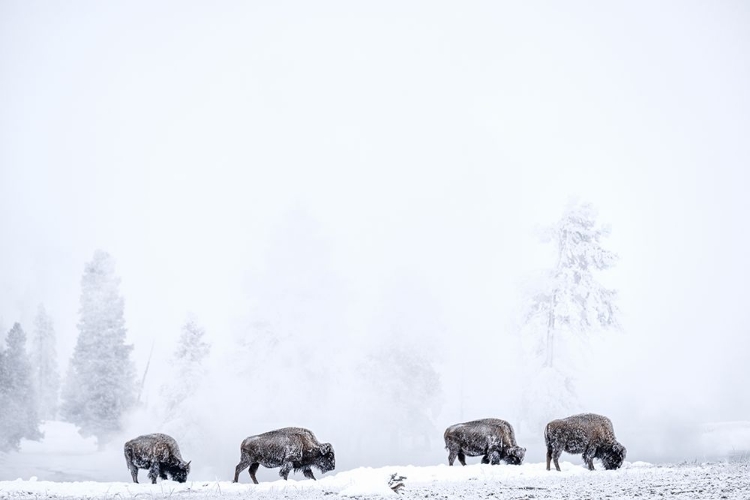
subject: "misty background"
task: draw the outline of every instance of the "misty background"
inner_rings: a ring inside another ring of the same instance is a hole
[[[121,441],[112,440],[110,478],[128,480],[120,451],[123,439],[159,430],[163,393],[182,328],[189,317],[202,327],[211,349],[191,413],[199,418],[202,437],[178,436],[185,458],[194,460],[194,475],[230,477],[243,437],[286,425],[306,426],[337,449],[337,470],[365,465],[445,463],[442,430],[456,422],[492,416],[513,422],[529,461],[542,461],[543,431],[521,421],[520,405],[526,373],[519,337],[522,303],[531,275],[555,264],[555,247],[539,242],[538,229],[557,222],[572,196],[592,203],[612,232],[603,244],[621,257],[615,266],[596,277],[617,291],[622,330],[594,336],[575,375],[582,409],[609,415],[631,461],[690,460],[729,451],[697,443],[695,431],[709,424],[750,420],[748,292],[750,148],[750,7],[742,2],[524,3],[409,3],[198,2],[0,2],[0,327],[3,337],[17,321],[29,331],[40,303],[54,323],[61,378],[65,376],[78,333],[82,272],[98,248],[113,256],[138,384],[151,357],[140,406],[128,416]],[[420,385],[412,374],[385,369],[401,358],[423,360],[438,377]],[[394,393],[408,394],[413,403],[394,408]]]

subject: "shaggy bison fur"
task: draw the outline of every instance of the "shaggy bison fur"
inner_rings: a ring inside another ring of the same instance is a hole
[[[164,479],[170,478],[181,483],[185,482],[190,471],[190,462],[185,462],[182,458],[176,441],[170,436],[163,434],[151,434],[140,436],[125,443],[123,452],[134,483],[138,483],[138,469],[148,469],[148,476],[152,483],[156,483],[157,477]]]
[[[241,454],[240,461],[235,470],[234,482],[238,481],[239,475],[244,469],[249,467],[249,473],[253,482],[259,484],[255,475],[260,465],[269,468],[280,467],[279,475],[287,481],[290,471],[297,472],[301,470],[305,477],[315,480],[311,467],[316,467],[323,473],[336,469],[334,451],[330,443],[319,443],[312,432],[303,428],[290,427],[272,431],[246,438],[242,443],[240,448]]]
[[[448,460],[451,467],[457,457],[461,465],[466,465],[465,456],[482,456],[482,463],[496,465],[502,460],[511,465],[520,465],[523,461],[526,449],[517,445],[513,428],[508,422],[498,419],[490,418],[452,425],[447,428],[444,434],[446,448],[449,452]]]
[[[558,460],[563,451],[573,454],[582,454],[584,461],[590,470],[594,470],[593,459],[600,458],[606,470],[616,469],[621,466],[626,456],[626,448],[616,440],[612,424],[608,418],[597,414],[580,414],[566,418],[552,421],[545,427],[545,440],[547,448],[546,462],[547,470],[550,470],[550,463],[553,459],[556,469],[560,471]]]

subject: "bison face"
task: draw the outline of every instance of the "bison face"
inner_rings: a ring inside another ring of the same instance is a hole
[[[518,446],[511,446],[506,450],[505,463],[511,465],[521,465],[525,456],[526,449]]]
[[[626,448],[619,443],[615,442],[614,444],[603,452],[601,460],[606,470],[612,470],[620,468],[626,456]]]
[[[333,449],[330,443],[323,443],[320,448],[320,456],[318,460],[318,466],[323,473],[334,470],[335,468],[335,457]]]
[[[171,467],[168,470],[173,480],[182,483],[186,482],[188,475],[190,471],[190,461],[188,463]]]

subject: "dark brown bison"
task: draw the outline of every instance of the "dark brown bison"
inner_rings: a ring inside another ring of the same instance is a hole
[[[245,468],[249,467],[249,474],[254,483],[259,484],[255,475],[260,465],[269,468],[280,467],[279,475],[287,481],[290,471],[297,472],[301,470],[305,477],[315,480],[311,467],[316,467],[323,473],[335,470],[335,458],[333,449],[330,443],[319,443],[312,432],[303,428],[290,427],[276,430],[247,438],[242,442],[240,450],[241,454],[240,461],[235,470],[234,482],[238,481],[239,475]]]
[[[482,456],[482,463],[496,465],[502,460],[511,465],[520,465],[523,461],[526,449],[517,445],[513,428],[507,421],[490,418],[452,425],[447,428],[444,434],[446,448],[449,452],[448,460],[451,467],[457,457],[462,465],[466,465],[465,456]]]
[[[616,440],[612,424],[608,418],[597,414],[580,414],[563,419],[555,420],[547,424],[545,432],[547,470],[550,470],[550,461],[554,460],[555,468],[560,471],[558,460],[563,451],[573,454],[582,454],[584,461],[590,470],[594,470],[593,459],[600,458],[606,470],[616,469],[621,466],[626,456],[626,448]]]
[[[169,478],[181,483],[185,482],[190,471],[190,462],[185,462],[182,458],[176,441],[170,436],[158,433],[140,436],[125,443],[124,448],[124,453],[127,465],[131,473],[134,482],[138,484],[138,469],[148,469],[148,476],[155,485],[158,476],[165,480]]]

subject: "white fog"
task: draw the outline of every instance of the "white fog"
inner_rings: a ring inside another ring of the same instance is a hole
[[[443,434],[449,425],[490,417],[510,421],[529,467],[544,465],[546,421],[585,412],[607,415],[627,452],[626,467],[743,460],[750,456],[750,330],[744,312],[750,300],[750,196],[750,31],[750,6],[744,2],[344,2],[50,2],[2,0],[0,6],[0,322],[4,409],[0,409],[0,486],[12,480],[131,482],[122,444],[142,434],[165,433],[176,438],[194,481],[231,481],[243,438],[286,426],[304,427],[335,448],[336,470],[317,479],[363,467],[416,466],[415,476],[449,461]],[[585,249],[584,282],[567,291],[559,242],[543,234],[581,212],[603,233]],[[101,346],[132,345],[105,362],[124,384],[112,422],[85,420],[86,388],[92,378],[104,383],[109,375],[85,371],[103,354],[83,338],[96,338]],[[32,417],[19,417],[26,400],[12,392],[14,357],[27,355],[30,388],[17,390],[35,400]],[[39,332],[53,332],[51,358],[60,383],[39,383]],[[540,296],[554,299],[556,324],[543,302],[537,320],[528,307]],[[196,344],[178,361],[187,323]],[[278,469],[260,467],[260,483],[279,480]],[[566,324],[570,307],[581,302],[581,321]],[[585,467],[580,455],[563,455],[572,471]],[[608,251],[617,255],[600,268],[590,263]],[[512,483],[514,472],[491,472]],[[110,337],[96,336],[102,321]]]

